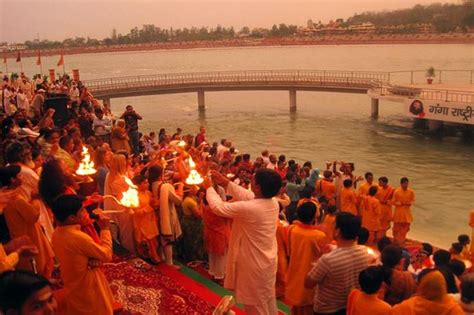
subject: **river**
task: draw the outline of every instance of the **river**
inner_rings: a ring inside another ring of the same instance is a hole
[[[341,160],[355,162],[357,175],[371,170],[376,177],[387,176],[393,186],[398,186],[400,177],[407,176],[416,194],[416,204],[414,208],[414,222],[408,237],[429,241],[437,246],[449,247],[460,232],[469,234],[468,217],[470,209],[474,209],[474,144],[464,142],[458,137],[433,138],[413,131],[412,122],[405,114],[403,105],[382,101],[380,105],[380,117],[376,122],[370,119],[370,101],[369,96],[321,92],[298,92],[298,112],[289,114],[287,92],[271,91],[253,92],[218,92],[206,93],[206,114],[200,116],[197,110],[197,98],[196,93],[112,99],[112,109],[118,116],[126,104],[132,104],[145,119],[140,125],[143,131],[157,131],[164,126],[172,134],[178,125],[186,132],[195,133],[200,125],[206,126],[209,138],[216,141],[227,137],[241,153],[250,152],[253,159],[264,147],[276,154],[286,154],[287,158],[303,162],[310,159],[318,167],[324,167],[326,161]],[[246,70],[304,69],[393,71],[397,70],[426,69],[432,65],[437,69],[474,69],[474,45],[364,45],[271,47],[153,51],[76,55],[65,56],[67,70],[79,68],[83,79],[159,73]],[[29,74],[38,72],[35,58],[23,58],[24,71]],[[59,56],[43,57],[43,69],[55,68]],[[18,64],[10,64],[10,71],[20,71]]]

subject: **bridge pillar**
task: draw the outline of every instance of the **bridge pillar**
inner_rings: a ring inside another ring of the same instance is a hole
[[[432,120],[428,120],[428,127],[429,131],[433,132],[437,132],[442,130],[444,125],[444,122],[442,121]]]
[[[110,97],[106,97],[102,98],[102,101],[104,105],[104,107],[108,107],[110,110],[111,106],[111,101]]]
[[[375,98],[372,98],[371,101],[371,116],[373,119],[377,119],[379,115],[379,99]]]
[[[204,90],[200,90],[196,93],[198,93],[198,110],[201,111],[205,111],[205,95]]]
[[[297,100],[296,95],[297,97],[296,90],[294,89],[290,89],[289,92],[289,106],[290,112],[296,112],[297,106]]]

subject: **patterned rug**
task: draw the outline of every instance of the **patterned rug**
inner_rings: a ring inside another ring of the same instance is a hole
[[[145,315],[152,314],[212,314],[214,306],[195,293],[189,290],[180,283],[184,280],[179,278],[179,282],[170,277],[165,265],[153,266],[148,264],[142,260],[137,258],[114,257],[114,261],[111,263],[104,264],[104,272],[109,281],[112,290],[116,299],[122,303],[124,311],[120,313],[125,315],[132,314],[141,314]]]

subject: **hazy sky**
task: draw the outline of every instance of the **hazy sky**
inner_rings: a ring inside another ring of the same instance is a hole
[[[418,3],[425,4],[440,2],[460,2],[460,0],[444,0],[440,1],[426,0],[314,0],[310,1],[292,0],[175,0],[125,0],[0,0],[0,41],[19,42],[40,37],[40,39],[60,40],[76,36],[100,38],[110,36],[111,30],[115,27],[119,33],[128,33],[131,28],[136,26],[140,27],[144,24],[153,24],[162,27],[214,26],[218,24],[225,26],[234,26],[237,30],[244,25],[252,27],[270,27],[274,24],[282,23],[304,25],[308,19],[325,22],[339,17],[346,18],[360,12],[397,9],[410,7]]]

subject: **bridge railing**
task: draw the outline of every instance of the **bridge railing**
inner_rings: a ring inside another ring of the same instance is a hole
[[[379,81],[373,81],[373,85],[371,91],[376,93],[382,96],[399,96],[413,98],[417,98],[425,100],[445,101],[463,103],[474,103],[474,92],[466,91],[450,90],[446,90],[423,88],[413,88],[409,87],[386,84]]]
[[[176,86],[208,85],[229,84],[271,84],[276,85],[280,84],[307,85],[332,85],[352,87],[369,87],[372,80],[388,81],[391,78],[389,72],[349,71],[309,70],[270,70],[266,71],[234,71],[212,72],[182,73],[147,75],[133,76],[99,79],[83,81],[84,83],[92,93],[98,93],[122,89]]]
[[[438,83],[450,83],[471,85],[474,84],[474,70],[467,70],[463,69],[457,70],[447,70],[441,69],[439,70],[435,70],[435,76],[433,82]],[[426,70],[403,70],[399,71],[390,71],[390,83],[395,84],[406,83],[415,84],[419,84],[423,83],[426,84]]]

